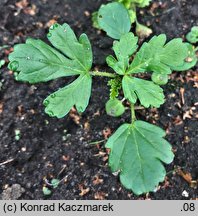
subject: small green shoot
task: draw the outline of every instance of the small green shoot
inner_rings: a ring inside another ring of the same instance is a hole
[[[50,183],[49,183],[47,179],[45,179],[45,187],[44,185],[42,191],[43,189],[43,194],[46,196],[48,196],[52,194],[52,189],[56,189],[62,180],[61,181],[58,179],[52,179]]]
[[[186,35],[186,39],[191,43],[185,43],[186,46],[188,50],[188,55],[185,60],[183,64],[179,66],[174,67],[173,69],[177,71],[183,71],[188,70],[196,65],[198,61],[198,57],[196,51],[197,53],[198,47],[193,46],[193,43],[197,43],[198,41],[198,28],[197,26],[193,26],[195,27],[192,27],[190,32]]]
[[[192,27],[190,32],[186,35],[186,39],[191,43],[193,44],[198,42],[198,26],[193,26],[195,27]]]
[[[51,182],[53,188],[57,188],[60,182],[60,180],[58,179],[52,179]]]
[[[21,131],[18,129],[16,129],[15,132],[15,140],[18,141],[20,140],[21,136]]]
[[[48,188],[44,186],[42,189],[44,195],[47,196],[51,195],[52,193],[52,191]]]

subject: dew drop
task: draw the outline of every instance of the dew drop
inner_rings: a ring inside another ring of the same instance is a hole
[[[66,30],[68,29],[64,29],[64,32],[68,31]]]
[[[44,106],[48,106],[49,102],[50,101],[46,100],[43,102]]]
[[[145,63],[145,66],[148,67],[148,63]]]
[[[112,173],[114,176],[118,176],[118,175],[120,172],[120,170],[117,171]]]
[[[17,71],[17,70],[19,66],[19,62],[18,61],[14,61],[12,62],[11,62],[9,66],[12,71]]]
[[[31,60],[30,59],[29,55],[28,57],[26,57],[27,60]]]
[[[51,37],[52,35],[53,34],[49,33],[48,32],[47,37]]]
[[[54,29],[54,25],[51,25],[49,29],[52,30]]]
[[[43,59],[39,59],[39,62],[45,62],[45,60]]]

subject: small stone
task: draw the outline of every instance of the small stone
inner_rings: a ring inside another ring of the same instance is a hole
[[[185,190],[182,192],[182,196],[185,197],[189,197],[189,193]]]
[[[14,184],[10,187],[9,187],[3,191],[1,195],[0,196],[1,199],[4,200],[15,200],[21,197],[21,196],[25,191],[25,189],[18,184]]]

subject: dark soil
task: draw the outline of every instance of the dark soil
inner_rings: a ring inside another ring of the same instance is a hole
[[[65,181],[60,184],[47,199],[194,199],[198,198],[198,191],[191,186],[184,178],[175,171],[179,167],[195,182],[198,178],[198,125],[196,109],[198,104],[197,83],[197,67],[187,72],[173,73],[169,84],[165,87],[166,103],[159,109],[148,109],[137,111],[138,119],[146,120],[160,126],[167,131],[167,139],[173,146],[175,153],[174,162],[166,167],[168,174],[165,182],[161,184],[157,191],[146,195],[136,196],[121,185],[118,176],[112,175],[107,163],[108,155],[103,145],[90,145],[89,142],[103,140],[105,136],[114,131],[124,122],[130,120],[130,113],[126,113],[122,118],[113,118],[105,114],[104,105],[108,98],[107,79],[99,78],[94,78],[92,96],[87,110],[80,117],[74,109],[69,115],[62,119],[51,118],[46,115],[42,103],[45,97],[61,86],[70,81],[71,78],[53,81],[44,84],[32,85],[16,82],[12,74],[5,66],[1,69],[0,80],[2,84],[0,92],[0,163],[7,162],[0,165],[0,194],[13,187],[21,189],[20,195],[14,199],[42,199],[46,198],[43,194],[44,179],[61,178],[65,177]],[[92,27],[90,14],[99,8],[101,4],[107,2],[100,0],[28,0],[29,5],[16,6],[17,0],[0,0],[0,46],[5,45],[10,47],[0,51],[0,59],[7,60],[7,56],[14,44],[24,42],[27,37],[40,38],[46,41],[46,34],[51,21],[56,20],[60,23],[68,22],[77,34],[84,32],[88,35],[93,45],[94,57],[94,66],[105,69],[105,58],[111,51],[112,40]],[[174,1],[165,0],[161,1],[154,1],[149,7],[138,12],[145,15],[139,18],[142,23],[150,25],[153,30],[154,34],[166,33],[169,39],[176,37],[184,37],[193,25],[197,25],[198,17],[197,13],[198,9],[197,0],[180,0]],[[17,142],[15,135],[15,130],[20,130],[21,136]],[[185,192],[189,193],[187,197],[183,196]],[[182,101],[182,91],[184,96]]]

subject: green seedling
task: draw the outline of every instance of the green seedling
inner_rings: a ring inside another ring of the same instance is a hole
[[[185,43],[186,46],[188,50],[188,55],[185,59],[184,63],[183,64],[179,66],[173,67],[173,70],[178,71],[184,71],[188,70],[196,65],[198,60],[196,53],[197,52],[197,48],[195,48],[192,44],[188,43]]]
[[[58,179],[52,179],[51,182],[51,184],[54,189],[57,188],[60,182],[60,180]]]
[[[94,12],[92,16],[93,26],[96,28],[104,30],[107,34],[108,35],[114,39],[120,39],[121,36],[126,33],[130,31],[131,25],[131,24],[135,23],[136,25],[136,34],[141,38],[145,38],[149,36],[152,32],[153,31],[149,28],[139,23],[137,17],[136,11],[136,7],[142,8],[148,6],[151,0],[113,0],[113,3],[106,4],[101,6],[98,12]]]
[[[45,179],[45,184],[47,185],[43,186],[43,187],[42,191],[43,189],[43,194],[47,196],[52,194],[52,189],[56,189],[62,180],[56,179],[52,179],[50,183],[49,183],[47,179]]]
[[[21,136],[21,131],[18,129],[16,129],[15,132],[15,140],[18,141],[20,140]]]
[[[44,195],[47,196],[51,195],[52,193],[52,192],[48,187],[44,186],[42,189]]]
[[[46,82],[52,80],[63,77],[72,76],[77,77],[73,82],[49,95],[44,101],[45,111],[49,116],[60,118],[65,117],[74,105],[79,113],[84,112],[88,105],[91,93],[92,81],[92,76],[101,76],[110,78],[110,103],[116,101],[115,108],[113,112],[114,117],[120,115],[123,111],[123,104],[117,99],[123,95],[126,101],[130,105],[131,117],[131,121],[121,125],[108,140],[106,144],[106,148],[110,149],[109,164],[113,173],[119,173],[121,182],[126,188],[132,190],[135,194],[139,195],[150,191],[154,191],[157,185],[164,180],[166,173],[163,163],[167,164],[171,163],[174,157],[171,146],[164,138],[166,134],[164,130],[156,126],[144,121],[136,119],[135,108],[135,104],[137,103],[144,107],[159,107],[165,102],[163,90],[158,84],[164,84],[168,76],[172,72],[174,68],[182,66],[189,54],[188,46],[179,38],[166,42],[166,35],[164,34],[152,37],[149,41],[138,47],[138,38],[133,33],[129,32],[122,34],[119,40],[115,40],[113,44],[113,50],[115,55],[108,56],[106,60],[108,65],[114,72],[103,72],[92,70],[93,57],[91,44],[86,34],[82,34],[78,39],[73,31],[68,24],[61,25],[57,23],[51,27],[47,36],[52,45],[50,46],[44,42],[38,39],[27,39],[26,43],[16,45],[13,52],[9,55],[9,68],[17,73],[16,80],[32,83]],[[160,76],[157,83],[156,78],[152,78],[156,83],[151,80],[145,80],[138,77],[138,73],[148,73],[146,72]],[[112,106],[105,108],[112,116]]]
[[[46,179],[44,180],[45,182],[45,184],[42,189],[43,190],[43,194],[47,196],[52,194],[52,190],[57,188],[60,183],[64,181],[67,177],[66,175],[65,177],[60,180],[55,178],[53,178],[50,182]],[[62,173],[65,168],[64,166],[62,170],[61,170],[58,176],[60,175],[60,173]]]
[[[196,47],[192,44],[198,42],[198,27],[192,27],[191,30],[186,36],[187,41],[191,42],[189,43],[185,43],[187,48],[188,48],[188,55],[183,64],[183,65],[175,67],[174,70],[178,71],[182,71],[187,70],[193,67],[197,64],[198,60],[197,54],[196,53],[198,49],[198,47]]]
[[[192,27],[190,32],[186,35],[186,39],[191,43],[193,44],[198,42],[198,26],[193,26],[195,27]]]

